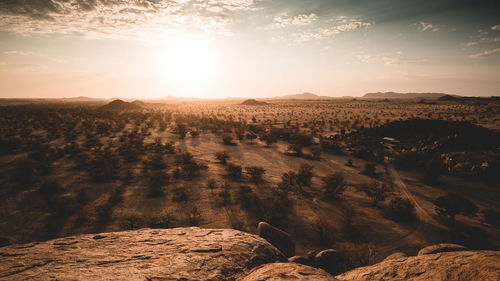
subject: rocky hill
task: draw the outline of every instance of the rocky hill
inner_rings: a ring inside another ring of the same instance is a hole
[[[231,229],[203,229],[195,227],[166,229],[144,229],[129,231],[82,235],[20,245],[11,245],[0,248],[0,280],[243,280],[247,281],[260,280],[431,280],[497,280],[500,275],[500,251],[468,251],[456,245],[439,245],[423,250],[416,257],[407,257],[403,254],[396,254],[375,265],[359,268],[337,276],[331,275],[319,267],[326,261],[335,262],[331,258],[336,250],[328,250],[329,256],[321,253],[316,256],[315,267],[299,263],[305,258],[291,257],[289,263],[282,252],[259,236]]]
[[[254,106],[265,105],[269,104],[267,102],[259,101],[258,101],[254,99],[248,99],[244,101],[240,104],[245,105],[252,105]]]
[[[135,103],[126,102],[119,99],[117,99],[101,107],[100,106],[100,110],[109,111],[133,111],[142,109],[143,108],[139,105]]]

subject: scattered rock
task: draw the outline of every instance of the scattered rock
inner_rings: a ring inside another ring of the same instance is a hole
[[[315,257],[315,262],[316,266],[323,269],[332,274],[336,274],[340,273],[340,257],[338,253],[335,249],[327,249],[318,253]]]
[[[74,236],[27,245],[12,245],[1,248],[0,280],[124,280],[232,280],[244,276],[252,269],[262,264],[282,261],[286,258],[273,246],[258,236],[231,229],[220,230],[192,227],[188,228],[158,229],[143,229],[130,231]]]
[[[384,261],[371,266],[360,267],[335,277],[340,280],[354,280],[358,281],[369,280],[445,280],[449,281],[468,280],[499,280],[500,272],[500,251],[462,251],[460,252],[446,252],[409,257],[401,259],[393,259]]]
[[[408,257],[408,255],[402,252],[396,252],[388,256],[384,259],[384,261],[396,259],[404,258]]]
[[[265,239],[281,251],[286,257],[290,257],[294,256],[295,252],[295,244],[291,238],[289,234],[265,222],[260,222],[258,225],[257,232],[259,236]]]
[[[335,281],[336,279],[331,275],[324,271],[320,269],[296,263],[271,263],[259,267],[255,269],[248,275],[239,281],[260,281],[264,280],[268,281],[291,280],[305,280],[303,281],[311,280],[311,281],[315,280]]]
[[[465,247],[460,245],[447,243],[442,243],[444,244],[438,244],[430,246],[428,246],[420,250],[418,253],[419,256],[422,255],[434,254],[442,252],[452,252],[461,251],[465,251],[468,249]]]

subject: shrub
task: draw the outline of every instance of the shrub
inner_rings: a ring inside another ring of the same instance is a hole
[[[435,208],[437,213],[442,216],[447,218],[450,228],[453,228],[455,223],[455,215],[460,214],[470,217],[474,217],[478,210],[477,206],[471,201],[456,194],[449,193],[449,194],[439,197],[435,200]]]
[[[188,200],[188,195],[184,187],[177,187],[173,189],[172,201],[173,200],[177,202],[183,201],[184,202]]]
[[[234,179],[240,179],[242,176],[242,166],[237,164],[229,163],[226,168],[228,175],[229,176]]]
[[[376,172],[376,168],[374,163],[365,163],[364,169],[363,169],[362,173],[371,177],[375,177],[377,176]]]
[[[299,169],[298,174],[297,172],[296,182],[299,186],[299,187],[301,190],[303,186],[310,186],[313,174],[312,172],[313,166],[312,166],[308,164],[302,164]]]
[[[375,263],[376,259],[376,253],[375,248],[372,244],[368,243],[337,242],[334,246],[338,253],[340,257],[341,262],[339,266],[340,271],[343,272],[350,270],[354,268],[371,265]]]
[[[183,139],[184,139],[188,131],[187,126],[188,125],[181,123],[177,123],[177,124],[174,131],[175,131],[175,133],[179,134],[180,138]]]
[[[131,212],[124,215],[123,216],[121,220],[120,224],[124,229],[128,229],[130,230],[138,228],[143,226],[144,222],[142,218],[139,214],[134,212]]]
[[[324,183],[327,198],[334,199],[338,198],[344,191],[345,189],[345,181],[343,176],[340,172],[336,172],[336,173],[331,174],[326,177],[322,179]]]
[[[278,183],[278,189],[283,192],[286,192],[290,190],[296,186],[297,176],[297,175],[294,171],[290,171],[286,173],[284,173],[282,174],[281,181],[282,182]]]
[[[224,145],[236,145],[236,142],[235,144],[234,140],[233,136],[232,136],[228,134],[224,134],[222,137],[222,141]]]
[[[364,191],[367,195],[367,196],[371,198],[373,202],[373,205],[376,206],[379,202],[384,200],[387,196],[387,189],[386,185],[380,184],[374,182],[364,187]]]
[[[169,228],[172,222],[172,217],[169,211],[164,211],[159,214],[155,216],[151,217],[148,223],[149,227],[154,228]]]
[[[194,205],[187,213],[187,219],[188,225],[192,226],[196,226],[200,223],[201,219],[201,214],[197,207],[195,206]]]
[[[327,217],[323,215],[324,216],[316,216],[313,223],[313,230],[316,236],[316,240],[319,245],[329,248],[332,247],[335,240],[334,237],[334,228],[329,222]]]
[[[495,227],[496,227],[500,226],[500,213],[492,209],[487,209],[483,211],[483,215],[485,219],[485,222]]]
[[[229,153],[223,151],[221,152],[217,152],[215,153],[215,157],[221,164],[226,165],[228,160],[231,158],[229,154]]]
[[[61,192],[62,191],[62,187],[61,186],[58,182],[52,181],[47,181],[43,183],[42,183],[39,188],[38,191],[40,194],[48,198],[55,196]]]
[[[404,199],[400,197],[394,197],[390,202],[387,215],[388,215],[388,217],[396,221],[404,222],[408,222],[413,221],[416,217],[415,210],[413,205],[409,199]]]
[[[253,166],[251,167],[246,167],[245,169],[250,176],[250,181],[255,183],[260,182],[262,181],[262,177],[265,172],[265,170],[263,167],[257,166]]]
[[[217,181],[214,179],[209,179],[206,184],[206,186],[207,188],[212,190],[217,188]]]

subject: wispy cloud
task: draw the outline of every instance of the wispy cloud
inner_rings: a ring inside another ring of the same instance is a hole
[[[435,32],[439,31],[439,27],[430,23],[422,22],[417,23],[419,24],[413,24],[416,26],[422,31],[426,31]]]
[[[359,60],[364,63],[374,63],[381,64],[389,66],[396,65],[403,65],[412,64],[423,63],[427,61],[426,59],[416,59],[402,58],[401,56],[402,52],[399,51],[395,54],[378,54],[374,55],[360,54],[355,57]]]
[[[500,31],[500,25],[494,25],[496,26],[492,26],[491,29],[492,30],[496,31]]]
[[[274,27],[278,28],[282,28],[291,25],[305,25],[310,24],[317,20],[318,16],[317,15],[313,13],[309,14],[301,14],[290,17],[285,13],[274,17]]]
[[[231,20],[230,14],[237,11],[254,9],[255,0],[229,0],[207,1],[169,0],[52,0],[23,1],[6,0],[0,2],[0,30],[26,35],[39,34],[82,34],[94,37],[124,37],[142,40],[148,40],[182,32],[186,30],[210,34],[218,34],[226,35],[231,34],[227,27]]]
[[[356,18],[352,18],[344,16],[342,16],[332,19],[327,22],[321,27],[315,28],[311,30],[294,33],[291,35],[294,37],[294,41],[299,43],[308,41],[313,40],[319,40],[329,38],[344,32],[352,31],[358,29],[371,27],[373,23],[360,20]]]
[[[472,59],[476,59],[484,57],[486,57],[494,55],[500,54],[500,48],[495,48],[497,49],[486,50],[482,52],[469,55],[468,57]]]
[[[33,55],[34,53],[30,51],[21,51],[15,50],[11,50],[9,51],[4,51],[3,54],[8,55],[13,55],[26,56]]]

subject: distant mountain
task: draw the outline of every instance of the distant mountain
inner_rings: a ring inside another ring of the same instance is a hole
[[[385,92],[378,92],[376,93],[368,93],[362,96],[362,98],[379,99],[411,99],[418,98],[437,99],[446,95],[447,94],[441,93],[407,93]]]
[[[79,97],[61,98],[61,99],[64,103],[64,101],[69,102],[90,102],[103,101],[103,99],[98,98],[94,98],[82,96],[77,96]]]
[[[265,105],[269,104],[267,102],[259,101],[258,101],[254,99],[248,99],[244,101],[240,104],[243,105],[251,105],[256,106]]]
[[[305,93],[288,95],[274,98],[277,99],[296,99],[311,100],[315,100],[322,99],[320,100],[327,99],[333,99],[333,97],[327,96],[319,96],[315,94],[306,92]]]
[[[117,99],[99,108],[102,110],[109,111],[133,111],[142,109],[142,107],[136,104],[123,101],[119,99]]]

